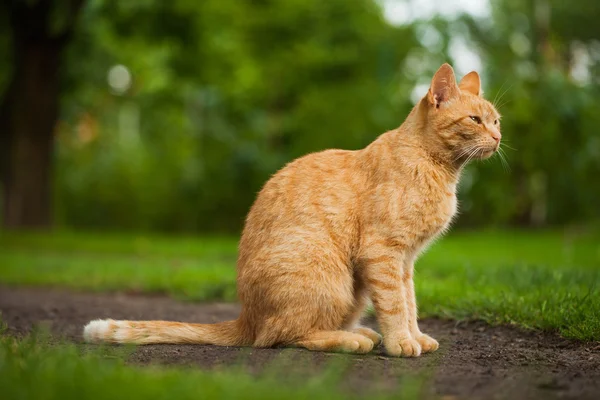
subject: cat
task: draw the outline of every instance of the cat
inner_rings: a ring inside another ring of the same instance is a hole
[[[316,351],[337,351],[362,354],[369,352],[382,341],[386,352],[392,356],[415,357],[438,349],[439,342],[419,330],[413,278],[414,262],[420,253],[436,238],[446,231],[457,211],[456,187],[463,166],[472,159],[486,159],[498,150],[501,138],[499,115],[493,105],[482,97],[480,78],[476,71],[468,73],[457,85],[452,67],[446,63],[436,72],[426,95],[417,103],[401,126],[380,136],[366,148],[357,151],[329,150],[307,155],[286,165],[265,184],[248,214],[239,246],[237,285],[242,311],[237,320],[212,324],[199,324],[161,321],[131,321],[93,320],[84,328],[84,339],[91,342],[136,343],[190,343],[236,346],[270,347],[279,346],[300,347]],[[358,323],[369,300],[373,305],[382,335]]]

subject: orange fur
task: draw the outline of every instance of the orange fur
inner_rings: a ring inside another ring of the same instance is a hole
[[[160,322],[96,321],[86,327],[85,336],[90,341],[149,343],[204,343],[266,347],[281,345],[328,351],[368,352],[381,340],[378,333],[357,325],[369,296],[374,304],[386,351],[391,355],[415,356],[438,349],[438,342],[419,331],[417,320],[417,310],[413,281],[414,262],[427,245],[447,229],[457,210],[456,188],[462,167],[472,158],[487,158],[497,150],[500,140],[499,115],[492,105],[482,98],[479,77],[476,72],[471,72],[457,86],[452,68],[445,63],[435,75],[428,93],[414,108],[400,128],[385,133],[364,149],[357,151],[329,150],[305,156],[290,163],[268,181],[258,196],[248,215],[239,248],[238,271],[238,289],[242,310],[239,320],[211,325]]]

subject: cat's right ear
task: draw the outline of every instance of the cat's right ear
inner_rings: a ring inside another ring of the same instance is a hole
[[[481,96],[482,93],[481,88],[481,81],[479,75],[476,71],[472,71],[465,75],[458,84],[461,91],[466,91],[471,93],[477,96]]]
[[[437,108],[439,108],[441,104],[449,100],[458,95],[459,91],[456,81],[453,69],[449,64],[445,63],[437,71],[434,76],[427,96],[430,103]]]

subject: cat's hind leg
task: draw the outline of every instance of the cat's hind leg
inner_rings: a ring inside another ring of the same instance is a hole
[[[302,347],[312,351],[340,352],[361,354],[365,354],[371,351],[374,346],[374,342],[370,338],[363,334],[345,331],[319,331],[308,334],[306,336],[292,344],[293,347]]]
[[[365,336],[373,341],[375,348],[382,342],[382,336],[371,328],[360,325],[360,321],[365,311],[367,304],[367,293],[366,291],[360,282],[355,280],[354,289],[354,293],[355,299],[353,308],[344,321],[342,329]]]

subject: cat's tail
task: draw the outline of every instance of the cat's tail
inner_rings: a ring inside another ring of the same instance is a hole
[[[135,321],[106,319],[90,321],[84,328],[83,335],[85,341],[96,343],[102,342],[111,343],[160,344],[211,344],[221,346],[232,346],[249,345],[243,334],[238,320],[224,322],[213,324],[201,324],[161,321]]]

